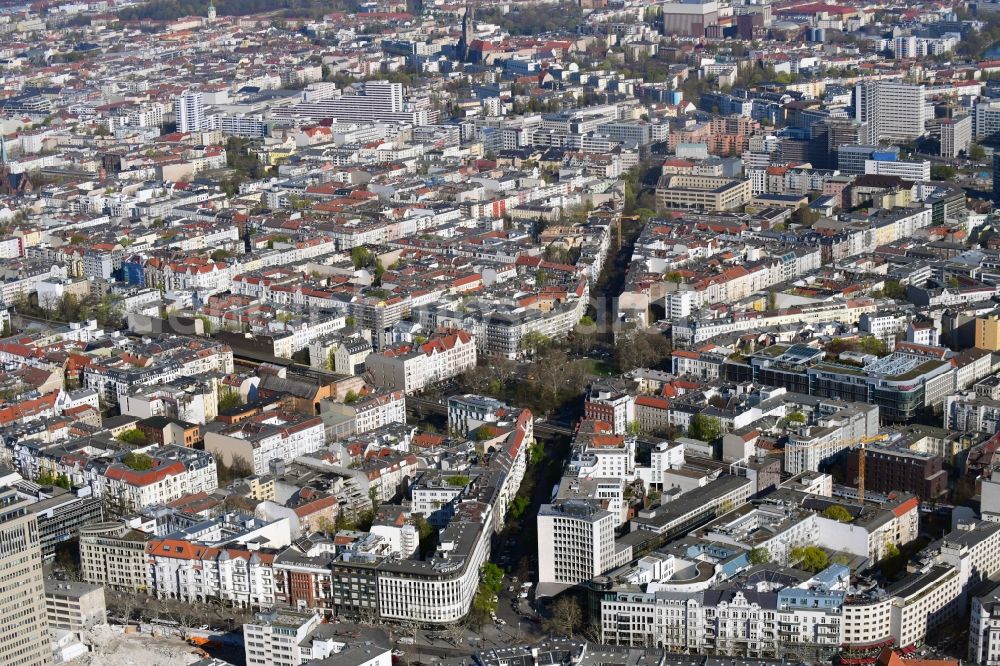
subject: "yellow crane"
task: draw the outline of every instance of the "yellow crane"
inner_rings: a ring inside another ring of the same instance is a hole
[[[866,445],[874,443],[887,441],[889,438],[889,434],[882,433],[873,436],[858,438],[854,439],[842,444],[843,448],[849,450],[858,448],[858,476],[856,481],[856,485],[859,502],[863,503],[865,498]],[[824,443],[819,443],[796,447],[798,449],[807,449],[827,445]]]
[[[872,443],[886,441],[890,437],[886,434],[880,434],[875,436],[862,438],[858,441],[858,470],[857,489],[859,502],[863,503],[865,498],[866,453],[866,445]],[[854,448],[853,442],[848,448]]]

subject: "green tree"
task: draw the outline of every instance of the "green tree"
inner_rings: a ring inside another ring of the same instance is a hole
[[[478,426],[474,432],[474,438],[476,442],[483,442],[488,441],[496,437],[496,432],[492,427],[486,424]]]
[[[807,417],[802,413],[797,411],[788,415],[787,418],[788,421],[794,423],[807,423]]]
[[[698,413],[694,415],[691,420],[688,430],[688,436],[701,441],[710,442],[720,437],[723,433],[723,428],[721,422],[717,418]]]
[[[142,446],[147,443],[147,439],[144,433],[140,430],[136,428],[132,428],[124,431],[117,436],[117,440],[123,443],[133,446]]]
[[[955,178],[957,171],[952,167],[945,165],[935,165],[931,167],[931,179],[935,181],[949,181]]]
[[[359,246],[351,249],[351,257],[354,268],[357,269],[373,266],[375,262],[375,256],[369,249],[363,246]]]
[[[337,531],[336,522],[335,520],[331,521],[328,517],[321,516],[312,524],[315,530],[327,535],[332,535]]]
[[[813,572],[819,572],[827,567],[829,561],[827,553],[821,547],[809,545],[811,546],[797,547],[793,548],[791,554],[791,559],[797,566],[806,571]]]
[[[639,219],[640,224],[644,226],[649,223],[650,220],[657,216],[654,210],[647,208],[641,207],[635,209],[634,213]]]
[[[467,487],[470,481],[470,477],[466,475],[454,475],[446,478],[446,482],[453,487]]]
[[[757,547],[751,550],[748,555],[748,559],[751,565],[765,564],[771,561],[771,555],[767,548]]]
[[[124,325],[123,313],[121,307],[121,297],[110,293],[105,293],[99,300],[93,310],[93,317],[102,328],[113,329],[119,329]]]
[[[359,397],[358,393],[353,390],[349,390],[345,395],[344,402],[346,404],[351,404],[357,401]]]
[[[220,392],[217,403],[217,409],[220,413],[235,409],[243,405],[242,397],[239,392],[230,388],[227,388]]]
[[[472,604],[469,621],[479,625],[485,624],[496,611],[498,603],[498,593],[502,588],[504,571],[493,563],[487,562],[480,568],[480,582]]]
[[[344,530],[352,531],[357,529],[357,524],[356,517],[346,511],[341,511],[337,516],[334,526],[334,532]]]
[[[820,217],[820,213],[812,209],[807,205],[803,203],[793,214],[792,221],[797,224],[806,227],[810,227],[816,223]]]
[[[518,4],[516,10],[506,11],[496,7],[485,8],[477,11],[477,20],[499,25],[502,29],[515,35],[537,35],[551,32],[562,33],[574,33],[583,22],[583,13],[578,3],[562,2],[554,5],[550,4],[542,5]]]
[[[355,524],[356,525],[355,529],[366,532],[370,529],[374,521],[375,515],[373,510],[370,508],[365,510],[364,510],[357,513]]]
[[[834,564],[838,564],[844,566],[848,566],[851,560],[849,556],[843,553],[838,553],[831,558],[831,562]]]
[[[530,331],[520,339],[520,349],[529,356],[533,357],[540,353],[544,352],[552,343],[551,339],[547,336],[537,331]]]
[[[853,517],[849,511],[839,504],[828,506],[822,513],[823,516],[829,519],[844,523],[848,523],[852,521]]]
[[[986,154],[985,150],[981,145],[973,143],[969,146],[968,155],[969,159],[977,162],[981,162],[986,159]]]
[[[54,316],[62,321],[80,321],[81,317],[82,308],[78,298],[73,294],[64,294],[58,303],[57,307],[57,311]]]
[[[225,249],[220,248],[213,251],[210,256],[211,260],[217,262],[224,262],[232,256],[231,252]]]
[[[516,496],[510,505],[509,512],[510,517],[514,520],[518,520],[523,517],[530,505],[530,501],[527,497],[521,496]]]
[[[859,349],[866,354],[870,354],[881,357],[887,355],[889,351],[885,342],[873,336],[866,336],[859,341]]]
[[[535,440],[529,446],[529,459],[531,464],[537,464],[541,462],[544,457],[544,445],[541,441]]]
[[[653,368],[663,363],[669,356],[672,350],[670,343],[664,335],[654,329],[625,332],[615,337],[615,358],[620,372],[626,372],[641,367]]]
[[[480,577],[481,583],[489,593],[495,595],[499,593],[503,585],[504,571],[497,565],[491,562],[486,562],[481,566]]]
[[[884,284],[883,289],[883,293],[886,297],[897,300],[906,300],[906,289],[899,281],[893,280],[887,280]]]
[[[131,469],[137,471],[147,471],[152,469],[152,458],[146,454],[130,452],[122,458],[122,463]]]
[[[488,594],[484,589],[480,588],[475,594],[468,620],[472,624],[480,627],[489,621],[491,614],[495,613],[497,606],[497,602],[493,600],[492,595]]]

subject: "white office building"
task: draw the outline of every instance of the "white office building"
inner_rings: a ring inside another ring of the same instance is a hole
[[[176,98],[174,105],[175,119],[178,132],[186,133],[197,132],[206,128],[202,97],[202,93],[195,91],[188,91]]]
[[[286,611],[273,611],[258,614],[254,623],[245,623],[243,627],[246,662],[249,666],[299,666],[304,660],[301,646],[312,631],[321,624],[323,618],[320,614]]]
[[[615,539],[614,531],[618,518],[611,512],[601,509],[593,502],[578,500],[569,500],[560,503],[541,505],[537,518],[539,583],[575,584],[587,581],[608,571],[614,567]]]
[[[428,125],[427,109],[407,109],[403,99],[403,89],[402,84],[383,81],[370,81],[365,83],[362,89],[350,94],[343,94],[300,104],[292,110],[294,114],[315,119],[334,118],[341,123],[383,121],[405,122],[417,125]]]
[[[917,57],[917,38],[912,36],[896,37],[893,43],[893,54],[895,59],[913,58]]]
[[[224,135],[251,138],[259,138],[267,135],[267,125],[260,114],[249,115],[245,114],[214,114],[206,118],[205,129],[220,130]]]
[[[865,81],[857,84],[855,91],[855,118],[859,121],[869,123],[869,143],[876,144],[879,140],[898,141],[910,141],[923,135],[925,131],[925,121],[929,118],[924,86],[899,83],[894,81]]]
[[[975,140],[979,140],[991,138],[1000,133],[1000,101],[994,100],[977,103],[973,109],[973,132]]]
[[[941,132],[940,151],[941,156],[950,159],[958,157],[960,153],[968,152],[972,139],[972,128],[973,124],[971,114],[962,117],[943,119],[940,125]]]
[[[889,176],[895,176],[911,182],[924,182],[930,180],[930,173],[931,165],[929,161],[899,161],[877,160],[865,160],[865,174],[871,174]]]
[[[971,609],[971,617],[969,633],[969,646],[968,659],[973,663],[991,666],[1000,666],[1000,585],[996,585],[984,595],[973,598]]]

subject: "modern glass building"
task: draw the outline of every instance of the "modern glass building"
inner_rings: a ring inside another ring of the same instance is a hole
[[[823,350],[804,345],[773,345],[752,355],[747,362],[752,380],[763,385],[784,387],[788,390],[813,396],[872,404],[879,406],[881,420],[889,422],[907,422],[916,418],[921,409],[941,403],[953,382],[953,367],[944,360],[907,352],[897,352],[863,366],[826,361]],[[734,374],[732,364],[727,364],[727,377]]]

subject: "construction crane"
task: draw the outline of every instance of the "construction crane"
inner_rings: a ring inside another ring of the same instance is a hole
[[[640,219],[638,215],[620,215],[616,217],[615,226],[617,241],[617,248],[620,250],[622,246],[622,220],[628,220],[634,222]]]
[[[883,433],[877,435],[853,439],[841,444],[844,450],[858,449],[858,477],[856,481],[856,485],[859,502],[863,503],[865,498],[866,445],[874,443],[887,441],[890,435]],[[815,448],[821,446],[827,446],[827,443],[817,443],[804,446],[796,446],[795,448],[800,450],[804,449]]]
[[[863,504],[865,497],[866,454],[866,445],[872,443],[886,441],[890,437],[886,434],[880,434],[872,437],[861,438],[859,443],[858,458],[858,470],[857,489],[859,502]],[[852,445],[847,448],[853,448]]]

